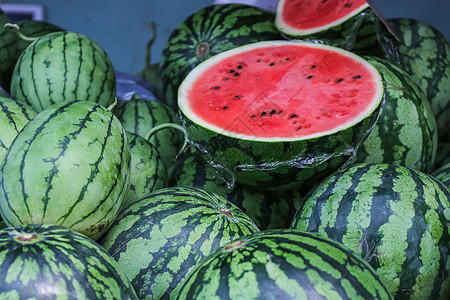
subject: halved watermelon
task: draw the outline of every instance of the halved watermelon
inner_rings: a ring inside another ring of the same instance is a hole
[[[383,96],[382,80],[377,70],[363,58],[345,50],[321,44],[293,41],[265,41],[250,44],[220,53],[203,62],[190,72],[179,88],[178,105],[186,128],[188,140],[231,182],[236,181],[259,189],[276,190],[300,186],[309,181],[318,179],[329,174],[345,163],[368,134],[376,119],[378,108]]]
[[[378,37],[385,34],[385,27],[376,14],[365,0],[280,0],[277,6],[275,24],[279,31],[287,37],[322,43],[343,48],[347,50],[352,50],[366,47],[366,45],[374,44]]]

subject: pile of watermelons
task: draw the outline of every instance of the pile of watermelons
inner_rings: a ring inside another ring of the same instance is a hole
[[[146,64],[137,76],[117,72],[103,48],[88,36],[41,21],[23,21],[12,25],[4,12],[0,10],[0,123],[0,214],[3,222],[0,232],[0,299],[338,299],[448,299],[450,291],[450,44],[438,30],[421,21],[405,18],[384,20],[364,1],[279,1],[276,13],[243,4],[210,5],[195,12],[178,25],[168,39],[158,64]]]

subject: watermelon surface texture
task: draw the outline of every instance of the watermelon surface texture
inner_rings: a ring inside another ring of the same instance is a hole
[[[383,78],[384,92],[384,101],[382,102],[380,114],[377,122],[368,136],[358,149],[354,162],[385,163],[400,165],[428,172],[432,170],[434,166],[438,143],[438,133],[435,116],[429,101],[425,94],[406,72],[387,60],[371,56],[364,57],[377,69]]]
[[[427,23],[415,19],[407,18],[393,18],[388,20],[389,23],[395,31],[401,42],[397,45],[398,59],[398,65],[408,73],[412,78],[424,91],[430,102],[437,121],[439,135],[450,134],[450,129],[447,127],[450,122],[450,43],[440,31]]]
[[[129,101],[119,101],[117,105],[113,107],[112,111],[118,118],[121,122],[125,130],[143,137],[156,147],[160,154],[168,173],[175,161],[176,156],[181,150],[184,140],[184,135],[182,131],[172,128],[165,128],[156,132],[149,138],[148,133],[155,127],[168,123],[180,124],[174,109],[162,102],[149,99],[134,95]]]
[[[197,188],[181,187],[170,187],[153,192],[136,201],[125,210],[120,213],[110,230],[101,238],[100,243],[120,265],[131,282],[140,298],[163,299],[168,299],[172,292],[178,289],[180,282],[194,265],[215,249],[236,239],[259,230],[252,220],[237,207],[220,196]]]
[[[13,100],[12,98],[0,96],[0,160],[1,162],[12,142],[19,132],[30,120],[33,117],[38,113],[29,106],[20,102]]]
[[[92,240],[81,234],[61,226],[46,224],[42,225],[27,225],[0,229],[0,278],[0,298],[13,300],[26,299],[46,300],[51,299],[107,299],[130,300],[138,299],[135,292],[128,279],[117,263],[105,250]]]
[[[379,277],[367,263],[347,248],[331,240],[312,233],[289,229],[279,229],[262,231],[248,235],[219,248],[199,263],[182,283],[179,293],[175,299],[393,299]]]
[[[282,38],[274,24],[275,14],[257,7],[241,4],[219,4],[205,7],[195,12],[179,24],[170,35],[163,49],[159,62],[159,74],[161,81],[162,97],[170,107],[176,108],[177,100],[177,90],[182,81],[189,72],[201,62],[221,52],[253,42],[278,39]]]
[[[129,184],[122,206],[124,208],[147,194],[159,189],[167,187],[169,179],[167,173],[167,169],[157,148],[142,136],[126,131],[127,139],[129,143],[130,153],[130,175]]]
[[[390,164],[366,164],[350,166],[335,173],[320,183],[318,187],[306,197],[304,206],[299,210],[293,220],[291,228],[317,233],[343,244],[368,262],[377,272],[393,296],[397,299],[447,299],[450,294],[450,263],[449,259],[450,243],[449,225],[450,221],[450,190],[434,177],[420,171]]]
[[[238,206],[247,215],[253,220],[260,230],[283,228],[288,228],[295,213],[302,203],[303,197],[300,191],[296,189],[291,189],[280,191],[263,191],[254,189],[241,184],[235,184],[233,188],[228,187],[227,182],[222,178],[215,168],[207,163],[198,152],[194,151],[184,154],[177,159],[172,176],[170,184],[176,186],[184,186],[200,188],[221,196]]]
[[[320,44],[292,41],[264,41],[243,46],[223,52],[203,62],[190,72],[179,88],[178,103],[189,141],[231,183],[235,181],[258,189],[275,190],[298,187],[327,175],[345,163],[365,138],[375,122],[384,93],[380,74],[372,65],[362,58],[342,49]]]
[[[83,100],[75,100],[56,104],[40,112],[23,127],[10,146],[0,166],[0,212],[4,221],[10,226],[47,223],[58,224],[82,233],[94,239],[99,238],[112,223],[118,213],[128,187],[130,168],[130,152],[125,132],[120,122],[108,109],[94,102]]]
[[[15,22],[14,25],[18,26],[18,29],[15,29],[25,36],[29,38],[37,38],[46,34],[51,33],[57,31],[64,31],[61,27],[43,20],[36,20],[26,19]],[[10,59],[10,63],[8,68],[0,77],[0,84],[3,89],[9,93],[10,92],[12,72],[18,59],[22,53],[29,45],[33,41],[19,37],[14,31],[10,33],[13,34],[17,37],[13,41],[12,49],[15,49]]]
[[[14,68],[11,81],[11,97],[29,105],[38,112],[56,103],[74,100],[85,100],[94,102],[107,107],[114,102],[116,94],[116,79],[112,63],[107,53],[97,42],[85,35],[79,33],[67,31],[48,33],[37,39],[23,51]]]

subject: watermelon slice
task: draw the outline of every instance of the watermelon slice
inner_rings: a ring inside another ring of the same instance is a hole
[[[261,189],[274,190],[300,186],[311,179],[321,177],[333,171],[343,164],[369,132],[383,97],[382,80],[377,70],[364,59],[346,50],[321,44],[293,41],[265,41],[250,44],[220,53],[200,64],[189,73],[179,88],[178,104],[186,129],[189,142],[202,152],[211,164],[231,175],[224,177]]]
[[[354,48],[363,48],[367,45],[373,44],[380,36],[385,34],[384,26],[375,12],[366,0],[280,0],[277,6],[275,24],[279,31],[287,37],[323,43],[343,48],[347,50],[354,50]]]

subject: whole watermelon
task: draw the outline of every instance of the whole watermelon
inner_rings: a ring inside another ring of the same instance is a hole
[[[274,24],[275,13],[253,6],[242,4],[218,4],[205,7],[190,15],[173,30],[163,48],[159,63],[159,73],[161,84],[162,96],[169,106],[176,109],[177,103],[177,91],[180,84],[188,73],[201,62],[216,54],[239,46],[258,41],[283,39]]]
[[[183,187],[169,187],[152,192],[131,204],[128,208],[121,212],[108,232],[101,238],[100,243],[120,265],[130,280],[140,298],[166,299],[179,288],[179,283],[198,262],[215,249],[236,239],[259,230],[254,222],[237,207],[220,196],[197,188]]]
[[[97,103],[106,107],[114,102],[116,94],[116,80],[113,65],[108,55],[102,47],[90,37],[79,33],[68,31],[58,31],[41,36],[33,42],[23,51],[14,67],[11,80],[11,96],[18,101],[28,104],[38,112],[56,103],[81,99]]]
[[[34,299],[38,300],[59,299],[107,299],[130,300],[137,299],[136,293],[122,270],[114,259],[99,245],[85,236],[62,226],[49,224],[35,225],[25,225],[0,229],[0,299]]]
[[[108,109],[94,102],[83,100],[75,100],[55,104],[39,113],[27,123],[17,135],[8,150],[0,166],[0,212],[3,219],[9,226],[48,223],[58,224],[80,232],[94,239],[99,238],[108,228],[117,216],[129,184],[130,162],[130,151],[125,132],[120,122]]]
[[[434,166],[438,143],[438,133],[435,116],[428,99],[422,90],[403,69],[384,59],[373,56],[365,56],[364,58],[377,68],[383,79],[384,91],[384,99],[381,105],[380,114],[376,123],[367,137],[357,150],[353,163],[365,162],[372,163],[387,163],[400,165],[430,173]]]
[[[450,243],[450,190],[441,182],[432,176],[417,170],[390,164],[373,164],[363,163],[350,166],[335,173],[323,181],[306,197],[304,206],[298,211],[291,224],[291,228],[317,233],[343,244],[355,252],[372,266],[396,299],[447,299],[450,294],[450,263],[449,259]]]
[[[193,269],[182,283],[179,292],[174,299],[393,299],[386,287],[372,268],[368,264],[349,249],[341,244],[315,234],[291,229],[273,229],[250,234],[218,248],[199,263]]]

